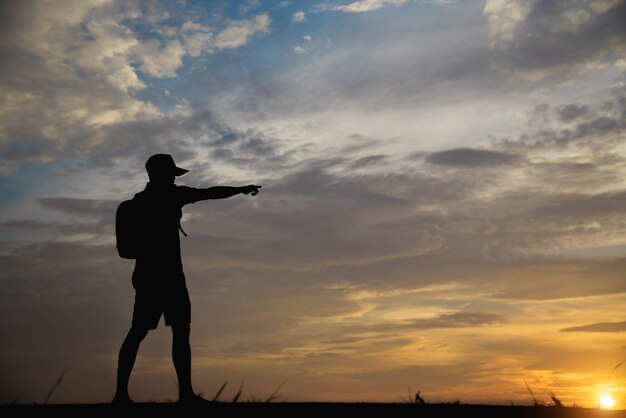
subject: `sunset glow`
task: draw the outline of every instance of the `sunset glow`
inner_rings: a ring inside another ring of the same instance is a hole
[[[549,0],[237,0],[40,0],[0,2],[0,342],[0,402],[42,402],[66,368],[67,372],[49,402],[109,402],[114,393],[118,351],[131,323],[135,293],[131,281],[134,262],[118,257],[115,247],[115,212],[118,204],[146,187],[145,161],[152,153],[170,153],[178,166],[190,170],[176,184],[194,187],[263,185],[258,195],[197,202],[183,207],[182,261],[192,306],[191,339],[194,388],[212,395],[228,380],[223,398],[233,397],[240,382],[245,381],[242,399],[267,397],[282,381],[281,400],[401,402],[409,387],[426,401],[516,405],[552,404],[551,393],[566,405],[623,409],[626,380],[626,119],[626,0],[553,1]],[[129,386],[136,401],[177,399],[176,377],[171,359],[171,330],[161,322],[141,346]]]
[[[603,408],[610,409],[614,406],[614,401],[612,397],[610,395],[606,394],[601,397],[600,402]]]

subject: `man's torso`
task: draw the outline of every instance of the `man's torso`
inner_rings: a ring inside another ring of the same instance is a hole
[[[139,193],[135,197],[140,203],[142,210],[141,222],[142,226],[142,242],[141,253],[137,258],[133,275],[133,283],[135,287],[167,288],[184,280],[181,257],[179,229],[182,216],[182,208],[185,204],[193,202],[193,194],[197,189],[174,185],[174,184],[156,187],[148,182],[145,190]]]

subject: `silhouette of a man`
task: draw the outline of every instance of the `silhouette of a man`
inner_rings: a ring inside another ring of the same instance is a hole
[[[179,232],[182,213],[182,207],[187,204],[209,199],[224,199],[241,193],[255,196],[261,186],[251,185],[240,187],[218,186],[201,189],[175,185],[175,177],[185,174],[188,170],[177,167],[172,157],[166,154],[155,154],[148,159],[145,165],[150,180],[147,184],[145,190],[135,195],[142,209],[142,235],[140,252],[137,257],[132,279],[136,293],[132,324],[119,352],[116,395],[112,403],[120,404],[132,403],[128,393],[128,384],[139,346],[149,331],[156,328],[162,314],[165,318],[165,324],[171,327],[173,335],[172,356],[179,384],[179,401],[183,403],[204,402],[192,389],[191,376],[191,353],[189,340],[191,315],[191,308],[181,260]]]

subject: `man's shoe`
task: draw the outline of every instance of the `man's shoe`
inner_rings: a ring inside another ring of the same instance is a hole
[[[115,396],[111,403],[112,406],[121,407],[125,407],[135,405],[136,403],[129,398],[131,397],[125,396],[127,397],[121,396]]]

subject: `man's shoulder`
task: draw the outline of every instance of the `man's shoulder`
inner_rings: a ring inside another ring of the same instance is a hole
[[[199,193],[201,193],[201,189],[191,187],[182,185],[176,185],[176,194],[178,198],[183,205],[190,203],[194,203],[199,200],[201,200],[201,197]]]
[[[181,185],[172,184],[166,188],[153,188],[147,187],[146,189],[135,194],[134,200],[141,202],[149,203],[153,201],[161,201],[165,200],[184,204],[195,200],[196,193],[199,189]]]
[[[177,193],[183,193],[181,194],[188,193],[192,193],[197,191],[200,190],[196,188],[183,185],[176,185],[175,184]]]
[[[145,189],[136,193],[131,200],[136,202],[144,200],[148,197],[148,194]]]

